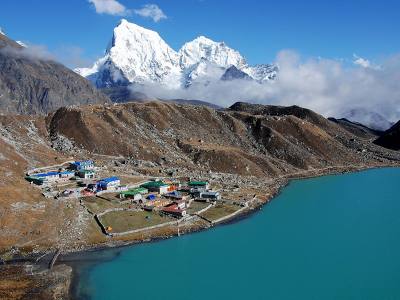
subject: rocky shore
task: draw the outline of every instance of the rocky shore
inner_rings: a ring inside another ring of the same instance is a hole
[[[70,288],[72,276],[72,267],[62,264],[56,266],[50,270],[34,264],[26,263],[28,264],[19,264],[5,265],[0,267],[0,299],[35,299],[42,300],[57,299],[59,300],[70,299]]]

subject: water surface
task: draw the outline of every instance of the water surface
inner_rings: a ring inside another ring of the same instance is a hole
[[[259,212],[239,222],[205,231],[158,242],[119,249],[108,250],[99,255],[97,264],[82,266],[78,290],[79,296],[84,299],[177,299],[364,299],[400,299],[400,199],[399,195],[400,169],[378,169],[351,174],[292,181],[277,198]],[[103,260],[103,256],[115,258]]]

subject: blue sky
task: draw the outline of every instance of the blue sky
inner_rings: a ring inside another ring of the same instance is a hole
[[[346,1],[342,0],[330,1],[325,0],[300,1],[220,0],[162,0],[156,1],[118,0],[121,5],[132,11],[150,3],[158,5],[167,18],[155,22],[150,18],[141,16],[135,12],[123,17],[142,26],[156,30],[176,51],[185,42],[191,40],[199,35],[204,35],[218,41],[223,40],[230,46],[240,51],[251,64],[272,62],[281,49],[292,49],[306,57],[345,58],[351,59],[354,53],[372,60],[378,60],[399,52],[400,44],[398,33],[400,26],[400,1],[387,0],[383,1]],[[93,61],[101,55],[111,36],[112,30],[122,16],[96,12],[94,5],[85,0],[56,1],[52,0],[2,0],[0,15],[0,25],[8,35],[14,39],[47,46],[50,51],[65,59],[69,50],[73,48],[82,59],[81,64]],[[77,62],[66,62],[72,64]]]

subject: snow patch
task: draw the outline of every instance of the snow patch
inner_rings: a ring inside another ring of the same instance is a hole
[[[24,43],[25,42],[20,41],[16,41],[16,43],[25,48],[29,47]]]

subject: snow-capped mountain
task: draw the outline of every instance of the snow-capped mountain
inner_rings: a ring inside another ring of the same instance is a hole
[[[246,66],[246,62],[239,52],[230,48],[223,42],[215,42],[203,36],[200,36],[192,41],[185,44],[183,46],[179,51],[179,60],[181,68],[185,69],[197,63],[202,59],[212,64],[214,64],[224,68],[227,68],[233,65],[240,69]]]
[[[204,58],[201,58],[200,61],[183,69],[182,81],[184,86],[188,87],[197,81],[201,81],[202,84],[206,84],[211,81],[217,80],[221,77],[225,70],[225,68],[213,63],[211,63]]]
[[[270,64],[258,64],[260,65],[251,66],[247,66],[241,70],[246,73],[251,77],[256,80],[260,82],[271,80],[275,79],[277,75],[278,71],[278,67],[276,65]]]
[[[342,117],[347,119],[353,122],[357,122],[362,124],[372,129],[384,131],[390,128],[394,124],[378,113],[370,111],[364,108],[356,108],[342,114]]]
[[[157,32],[146,29],[123,19],[114,30],[112,39],[106,51],[105,56],[96,62],[92,68],[88,69],[78,69],[77,72],[83,76],[88,78],[95,82],[98,87],[108,87],[117,84],[131,83],[136,82],[141,83],[149,81],[152,82],[167,82],[172,84],[180,79],[181,70],[179,66],[179,58],[177,53],[171,48],[166,43]]]
[[[249,66],[239,52],[229,47],[223,42],[216,42],[201,36],[185,44],[178,52],[172,49],[160,36],[157,32],[146,29],[123,19],[114,30],[112,39],[106,51],[105,56],[101,58],[90,68],[79,68],[74,71],[91,80],[97,87],[101,88],[127,85],[133,83],[158,83],[171,88],[188,87],[196,81],[201,82],[207,82],[220,79],[226,71],[232,66],[245,73],[259,82],[272,79],[276,76],[277,67],[273,65],[267,65]],[[238,79],[231,76],[228,80]]]

